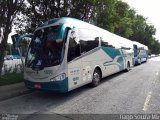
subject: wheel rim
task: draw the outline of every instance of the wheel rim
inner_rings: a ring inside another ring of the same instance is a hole
[[[100,80],[100,77],[98,73],[96,71],[93,76],[94,82],[94,83],[98,84]]]

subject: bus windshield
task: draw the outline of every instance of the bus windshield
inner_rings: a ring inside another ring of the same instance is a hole
[[[30,44],[28,48],[27,56],[26,57],[25,66],[30,68],[35,69],[41,70],[45,67],[49,67],[58,65],[62,62],[64,50],[64,41],[58,42],[56,42],[56,38],[58,31],[58,26],[51,26],[53,27],[49,27],[35,31]]]

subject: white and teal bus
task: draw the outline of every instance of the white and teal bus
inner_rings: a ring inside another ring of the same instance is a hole
[[[140,64],[143,62],[146,62],[148,58],[148,47],[136,41],[133,41],[134,55],[134,63],[135,65]]]
[[[25,61],[24,70],[24,81],[27,88],[31,89],[35,89],[51,91],[62,92],[67,92],[79,87],[90,83],[92,86],[96,86],[100,83],[100,79],[123,70],[129,71],[133,64],[133,58],[134,58],[132,49],[128,48],[126,44],[127,39],[121,37],[105,30],[90,24],[73,18],[64,17],[50,20],[46,22],[37,28],[33,34],[21,36],[16,42],[16,46],[20,46],[20,43],[23,42],[25,37],[30,37],[31,41],[29,45],[28,50]]]

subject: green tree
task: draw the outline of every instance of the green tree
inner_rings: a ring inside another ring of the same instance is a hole
[[[132,21],[133,19],[128,16],[132,14],[131,13],[129,5],[126,3],[121,1],[117,1],[115,6],[116,12],[116,17],[115,15],[116,19],[116,25],[114,33],[115,33],[123,37],[129,38],[133,33],[133,31],[131,27],[132,27],[132,23],[134,21]]]
[[[96,25],[111,32],[114,32],[116,25],[115,21],[116,19],[115,20],[116,13],[115,9],[116,1],[118,0],[101,0],[101,1],[97,3],[96,20],[95,18]]]
[[[140,15],[136,15],[133,21],[134,21],[132,25],[133,33],[133,35],[128,38],[135,41],[137,41],[150,47],[151,51],[153,51],[151,50],[155,48],[153,46],[155,42],[155,38],[153,37],[155,34],[156,30],[153,25],[148,25],[146,21],[147,19]]]
[[[40,22],[40,21],[44,22],[50,19],[61,17],[69,16],[72,17],[77,18],[82,20],[86,20],[88,21],[95,15],[93,14],[95,11],[95,5],[96,1],[94,0],[73,0],[65,1],[67,0],[62,1],[58,0],[27,0],[29,5],[29,6],[25,12],[23,13],[27,15],[30,20],[29,21],[34,24],[38,25]]]
[[[25,7],[24,6],[24,0],[1,0],[0,3],[0,28],[1,38],[0,42],[1,40],[0,47],[0,75],[1,75],[3,63],[4,63],[4,58],[7,45],[7,42],[8,36],[12,29],[12,25],[14,24],[12,24],[17,14],[17,13],[21,11],[21,8]]]

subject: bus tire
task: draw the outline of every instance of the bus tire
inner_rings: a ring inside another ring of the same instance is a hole
[[[127,72],[130,71],[130,62],[128,60],[127,65],[127,67],[125,71]]]
[[[91,84],[92,87],[95,87],[99,85],[101,79],[101,75],[99,70],[97,69],[95,69],[93,73],[93,76]]]

